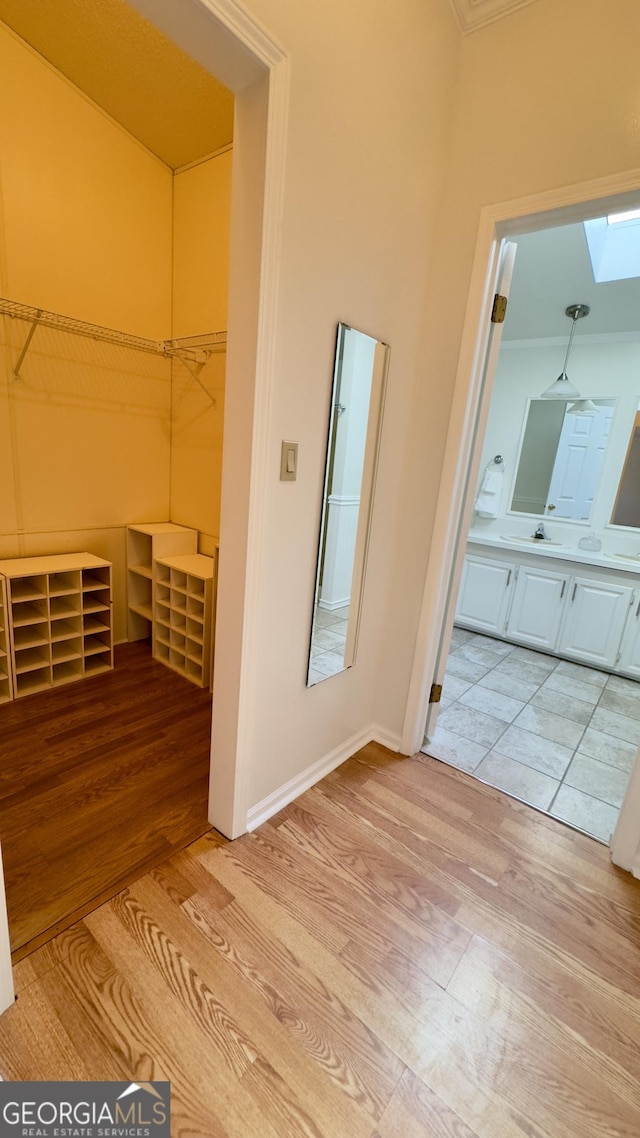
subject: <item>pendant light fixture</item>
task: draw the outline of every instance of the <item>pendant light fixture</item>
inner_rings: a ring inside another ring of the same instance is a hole
[[[572,304],[565,309],[565,313],[572,321],[572,325],[562,372],[555,382],[542,393],[540,398],[545,399],[559,400],[567,402],[576,401],[585,402],[580,394],[570,382],[566,371],[577,321],[588,315],[590,311],[590,306],[583,304]],[[592,414],[595,410],[595,405],[592,411],[585,412]],[[585,413],[584,409],[576,413]]]

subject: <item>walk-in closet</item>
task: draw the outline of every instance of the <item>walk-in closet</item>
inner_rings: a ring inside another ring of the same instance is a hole
[[[72,0],[0,1],[0,691],[0,827],[12,946],[16,960],[206,829],[222,457],[233,118],[233,95],[121,0],[77,6]]]

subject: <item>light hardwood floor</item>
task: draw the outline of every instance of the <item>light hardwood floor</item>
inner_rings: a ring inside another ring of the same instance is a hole
[[[640,1132],[640,885],[611,866],[606,848],[463,774],[423,755],[403,760],[373,743],[255,833],[228,844],[212,830],[16,966],[19,1000],[0,1020],[0,1072],[6,1079],[171,1079],[174,1135],[225,1138],[636,1138]]]

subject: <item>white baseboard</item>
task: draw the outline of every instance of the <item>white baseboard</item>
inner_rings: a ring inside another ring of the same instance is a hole
[[[398,752],[401,738],[375,725],[357,733],[317,761],[249,809],[247,816],[246,830],[251,832],[330,773],[368,743],[373,741]]]
[[[350,604],[350,595],[335,601],[323,601],[321,598],[318,602],[318,608],[322,610],[330,612]]]
[[[401,735],[398,733],[393,733],[378,725],[373,725],[371,729],[371,740],[396,752],[400,752],[401,740]]]

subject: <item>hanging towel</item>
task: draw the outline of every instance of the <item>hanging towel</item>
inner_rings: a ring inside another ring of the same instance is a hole
[[[499,469],[486,469],[475,503],[475,511],[480,517],[493,518],[498,517],[503,478],[503,471]]]

